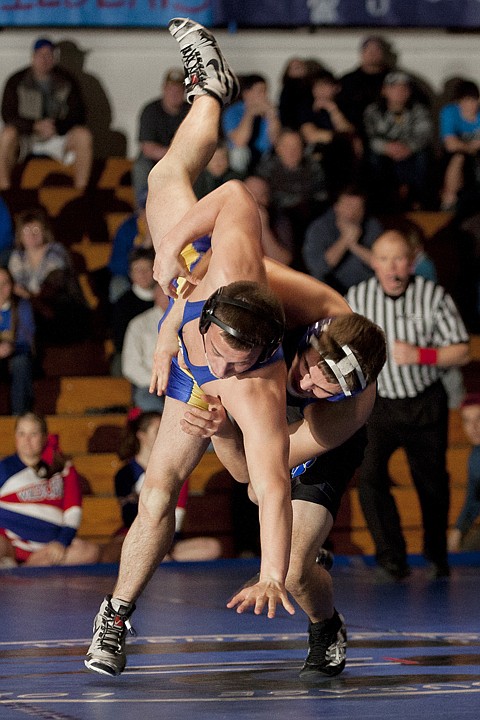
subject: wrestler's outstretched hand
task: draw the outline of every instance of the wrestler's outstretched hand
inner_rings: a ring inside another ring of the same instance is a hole
[[[208,409],[204,409],[193,406],[189,407],[180,423],[183,431],[188,434],[196,437],[209,438],[214,435],[221,436],[229,433],[231,423],[219,397],[209,395],[205,395],[204,399],[208,404]]]
[[[228,609],[236,607],[236,613],[242,613],[250,607],[254,607],[254,612],[257,616],[262,613],[265,607],[267,607],[267,618],[275,618],[277,604],[281,603],[287,612],[292,615],[295,613],[294,607],[290,601],[286,590],[283,584],[272,579],[267,580],[260,580],[256,583],[248,587],[244,587],[231,598],[227,605]]]

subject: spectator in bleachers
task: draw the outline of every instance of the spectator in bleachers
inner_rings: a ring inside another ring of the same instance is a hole
[[[380,36],[371,35],[364,38],[360,46],[360,61],[357,67],[340,78],[341,87],[338,100],[348,119],[354,126],[359,134],[363,137],[363,114],[368,105],[380,99],[383,81],[391,66],[391,50],[387,41]]]
[[[28,154],[49,156],[67,164],[73,164],[75,188],[85,189],[89,180],[93,156],[91,131],[85,126],[86,116],[85,108],[79,85],[72,75],[57,65],[56,48],[52,41],[47,38],[38,38],[33,45],[31,64],[9,77],[4,88],[2,102],[2,117],[5,125],[0,134],[0,189],[8,189],[11,185],[11,175],[16,162],[25,158]]]
[[[138,208],[122,222],[114,236],[108,266],[110,272],[109,289],[109,302],[113,305],[131,286],[129,271],[129,257],[134,248],[152,248],[152,240],[148,228],[145,209],[147,193],[145,192],[138,200]]]
[[[99,546],[76,537],[82,515],[82,501],[80,481],[78,474],[71,462],[66,459],[59,450],[57,436],[49,436],[45,418],[28,411],[17,418],[15,428],[15,444],[16,452],[0,461],[0,565],[6,567],[21,564],[28,566],[41,566],[87,564],[98,562]]]
[[[262,226],[261,242],[263,251],[265,255],[287,265],[292,265],[294,253],[294,239],[292,225],[284,213],[279,212],[272,207],[270,186],[264,178],[252,174],[243,181],[257,202]]]
[[[311,223],[307,230],[302,251],[303,257],[308,273],[314,277],[325,282],[343,294],[352,286],[374,275],[371,266],[371,248],[376,238],[381,234],[383,229],[380,220],[366,213],[366,194],[359,187],[351,185],[341,190],[335,202],[326,212]]]
[[[8,261],[14,242],[14,234],[12,217],[8,208],[3,198],[0,195],[0,267],[5,267],[8,265]]]
[[[223,132],[228,141],[231,167],[238,172],[245,174],[252,174],[263,155],[271,150],[276,142],[280,131],[280,122],[276,107],[269,96],[267,83],[264,77],[258,73],[241,77],[241,99],[225,109],[222,118],[222,124]]]
[[[468,471],[466,495],[463,506],[454,526],[449,532],[448,541],[448,548],[450,552],[467,551],[480,551],[480,527],[476,521],[480,515],[480,392],[467,395],[461,407],[461,414],[464,433],[472,445],[468,460]]]
[[[177,129],[187,113],[188,107],[185,98],[184,71],[179,68],[170,68],[164,77],[161,97],[148,103],[142,110],[140,115],[138,140],[140,144],[140,152],[133,164],[132,173],[132,180],[137,204],[141,204],[141,199],[146,196],[148,174],[155,164],[164,156]]]
[[[306,228],[313,217],[323,208],[327,198],[327,193],[324,174],[322,165],[304,153],[304,143],[299,132],[285,128],[281,130],[272,153],[265,155],[257,166],[257,174],[267,180],[270,188],[271,204],[274,211],[287,215],[292,225],[296,250],[296,255],[300,256],[300,250]]]
[[[112,541],[102,552],[102,561],[118,562],[124,538],[137,515],[140,491],[144,481],[147,464],[157,435],[161,420],[161,413],[153,411],[142,412],[138,407],[130,411],[117,456],[125,463],[115,475],[115,493],[120,504],[123,526],[116,533]],[[175,534],[172,546],[165,560],[188,561],[200,561],[217,559],[221,554],[221,545],[215,538],[203,537],[182,539],[181,532],[188,500],[188,479],[183,486],[178,499],[175,514]]]
[[[121,358],[121,366],[122,374],[132,385],[132,404],[144,411],[163,411],[164,397],[149,392],[151,380],[154,354],[158,336],[158,329],[159,323],[168,305],[168,298],[156,282],[153,289],[154,306],[134,317],[128,324],[125,334]]]
[[[366,158],[371,198],[375,208],[383,212],[391,212],[429,207],[431,200],[431,170],[433,131],[433,121],[429,107],[412,99],[411,78],[403,72],[391,72],[385,78],[382,88],[382,98],[365,109],[364,122],[367,139]]]
[[[469,359],[468,335],[454,302],[443,287],[411,273],[413,257],[410,245],[402,232],[390,229],[377,238],[372,248],[372,264],[376,276],[349,289],[346,298],[352,309],[378,324],[384,330],[387,342],[387,361],[378,377],[378,395],[367,425],[368,443],[359,476],[359,497],[368,527],[375,544],[376,561],[387,579],[400,580],[409,574],[406,546],[399,515],[392,492],[388,464],[391,456],[399,448],[404,448],[421,507],[423,523],[424,555],[431,565],[431,578],[436,579],[448,576],[447,539],[449,500],[449,477],[446,465],[448,438],[448,403],[442,377],[448,368],[465,365]]]
[[[153,271],[154,253],[153,248],[135,248],[131,253],[129,259],[129,275],[132,285],[111,307],[111,326],[115,352],[112,360],[111,373],[115,376],[121,376],[121,355],[127,326],[132,319],[141,313],[153,307],[155,282],[153,278]]]
[[[0,268],[0,377],[5,377],[9,380],[11,415],[19,415],[31,409],[33,404],[33,355],[35,332],[35,326],[33,310],[29,301],[25,299],[16,297],[13,292],[13,279],[7,268]]]
[[[225,141],[221,141],[218,146],[206,168],[200,174],[193,187],[194,192],[197,198],[200,199],[217,188],[224,183],[232,179],[243,179],[243,174],[236,171],[230,166],[230,159],[227,145]]]
[[[354,125],[347,119],[338,96],[340,86],[333,74],[329,70],[321,69],[316,72],[312,79],[312,99],[299,109],[300,131],[307,146],[307,151],[321,163],[325,172],[327,183],[330,188],[336,189],[350,180],[356,168],[356,153],[361,156],[361,148],[356,138]]]
[[[441,209],[446,210],[456,210],[459,197],[459,193],[463,191],[478,198],[480,185],[480,164],[479,160],[480,142],[480,92],[477,84],[471,81],[465,80],[458,83],[454,93],[454,100],[440,109],[440,137],[446,156],[446,167],[441,194]]]
[[[40,346],[50,346],[65,345],[86,339],[90,333],[91,313],[84,297],[69,253],[65,246],[55,240],[50,224],[44,211],[39,207],[21,212],[16,221],[16,232],[15,247],[10,256],[8,267],[14,280],[14,291],[19,297],[30,300],[34,310],[37,332],[36,338]]]
[[[292,57],[288,61],[282,76],[280,97],[279,100],[279,116],[282,127],[286,127],[295,130],[299,130],[301,122],[299,115],[299,110],[312,102],[312,98],[309,63],[304,59],[297,57]]]

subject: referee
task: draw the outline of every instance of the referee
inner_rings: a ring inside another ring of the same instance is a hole
[[[431,564],[431,578],[439,578],[449,576],[446,540],[449,504],[449,478],[446,466],[446,455],[448,439],[448,400],[441,379],[447,368],[466,364],[469,360],[468,334],[452,298],[442,287],[432,281],[411,274],[413,256],[407,239],[399,230],[387,230],[372,245],[372,265],[376,276],[348,289],[347,299],[353,310],[378,324],[385,332],[387,343],[387,361],[379,375],[377,399],[368,423],[368,444],[359,477],[359,497],[369,530],[375,543],[377,563],[388,579],[401,580],[409,574],[405,542],[388,472],[388,461],[397,448],[404,447],[421,507],[424,533],[424,556]]]

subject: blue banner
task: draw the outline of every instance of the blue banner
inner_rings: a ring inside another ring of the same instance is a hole
[[[214,10],[217,0],[186,0],[179,2],[175,0],[0,0],[0,25],[6,27],[25,26],[42,27],[166,27],[171,17],[190,16],[207,27],[215,24]]]
[[[253,27],[319,26],[324,27],[444,27],[474,29],[480,28],[480,0],[0,0],[0,26],[7,27],[165,27],[170,18],[177,16],[189,16],[208,26]]]

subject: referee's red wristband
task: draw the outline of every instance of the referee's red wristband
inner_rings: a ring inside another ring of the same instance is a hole
[[[436,365],[438,358],[438,350],[434,348],[419,348],[419,356],[418,360],[420,365]]]

